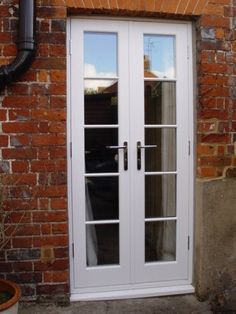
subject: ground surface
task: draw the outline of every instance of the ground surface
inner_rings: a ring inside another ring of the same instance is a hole
[[[192,295],[187,295],[185,296],[161,297],[157,298],[135,299],[112,301],[86,302],[77,302],[65,307],[59,307],[55,305],[31,304],[21,304],[20,307],[19,314],[83,314],[157,314],[161,313],[168,314],[212,314],[211,307],[208,302],[200,302]],[[225,312],[214,312],[220,314]]]

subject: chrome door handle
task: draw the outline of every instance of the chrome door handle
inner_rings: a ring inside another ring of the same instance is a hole
[[[138,141],[137,144],[137,169],[140,170],[141,170],[141,149],[146,149],[157,148],[157,145],[144,145],[142,146],[140,141]]]
[[[124,170],[127,171],[128,169],[128,143],[126,140],[123,144],[123,146],[106,146],[107,149],[123,149],[124,151]]]
[[[126,149],[126,146],[106,146],[107,149]]]

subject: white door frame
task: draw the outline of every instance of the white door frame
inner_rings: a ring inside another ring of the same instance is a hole
[[[74,249],[73,238],[73,228],[72,193],[72,180],[71,149],[72,136],[71,123],[72,119],[71,112],[71,73],[72,69],[71,60],[71,19],[69,19],[67,25],[67,83],[67,101],[68,105],[67,112],[68,112],[67,119],[68,146],[67,150],[68,156],[68,195],[69,231],[70,247],[69,245],[70,257],[70,275],[71,297],[71,301],[82,300],[111,299],[120,298],[126,298],[163,295],[179,294],[188,293],[192,293],[194,289],[191,284],[192,282],[192,266],[193,244],[193,161],[193,85],[192,52],[192,27],[190,22],[181,22],[179,23],[187,25],[188,46],[186,48],[188,56],[188,67],[189,71],[188,76],[188,80],[189,84],[188,89],[188,104],[189,102],[188,121],[189,147],[190,156],[188,161],[189,173],[189,177],[188,181],[189,185],[189,212],[188,216],[189,230],[189,250],[188,263],[189,267],[187,280],[165,281],[146,284],[148,283],[133,285],[124,285],[108,286],[97,288],[86,288],[82,289],[76,288],[75,279],[74,259],[73,254]],[[179,22],[170,22],[169,23],[178,25]],[[155,21],[155,23],[163,23],[163,21]],[[154,21],[147,20],[151,23]]]

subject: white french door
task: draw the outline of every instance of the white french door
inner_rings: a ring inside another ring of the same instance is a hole
[[[71,19],[69,24],[70,50],[69,75],[70,85],[70,140],[72,144],[71,164],[71,239],[73,243],[72,274],[72,291],[86,292],[90,291],[122,289],[131,289],[140,287],[173,285],[190,283],[191,275],[189,240],[191,233],[191,159],[190,152],[191,128],[189,122],[189,116],[192,111],[190,66],[188,52],[191,26],[187,23],[163,23],[109,20]]]

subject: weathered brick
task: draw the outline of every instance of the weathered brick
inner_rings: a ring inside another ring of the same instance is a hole
[[[40,257],[40,251],[41,250],[33,248],[35,249],[30,248],[32,249],[18,249],[8,250],[7,253],[7,259],[15,261],[15,260],[19,261],[24,260],[32,260],[39,259]]]

